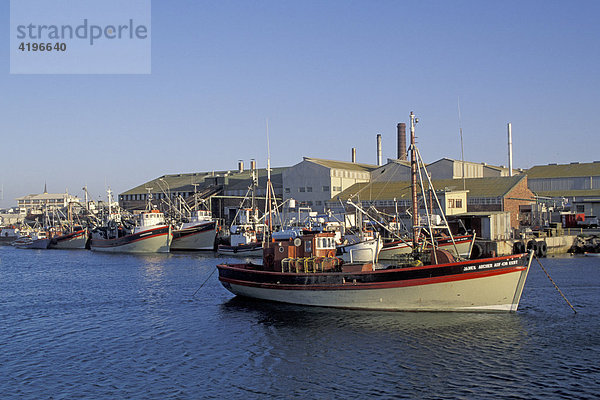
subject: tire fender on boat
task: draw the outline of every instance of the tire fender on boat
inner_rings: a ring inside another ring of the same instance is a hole
[[[546,257],[547,253],[547,245],[545,241],[540,241],[542,242],[537,243],[537,256],[540,257]]]
[[[483,254],[483,249],[480,243],[474,243],[471,253],[471,259],[475,259],[480,258]]]

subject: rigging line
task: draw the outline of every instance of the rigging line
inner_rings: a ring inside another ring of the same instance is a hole
[[[446,229],[447,229],[458,257],[460,258],[460,255],[454,239],[454,237],[450,229],[445,213],[444,213],[440,202],[435,190],[428,172],[425,166],[423,166],[428,183],[429,187],[432,191],[434,197],[435,197],[437,205],[440,211],[441,216],[443,217]],[[422,158],[419,150],[417,148],[416,150],[418,158],[422,161]],[[432,211],[433,214],[433,208]]]
[[[545,273],[546,275],[559,293],[570,307],[573,311],[575,313],[577,313],[576,309],[573,306],[565,296],[550,276],[535,253],[534,252],[534,257],[535,257],[539,265]]]
[[[208,277],[200,286],[193,294],[192,296],[193,298],[196,294],[207,282],[217,269],[218,268],[214,268],[213,270]]]

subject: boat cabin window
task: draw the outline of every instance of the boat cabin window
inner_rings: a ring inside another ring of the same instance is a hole
[[[312,242],[311,240],[307,240],[305,243],[305,252],[308,253],[312,253]]]
[[[319,249],[328,249],[335,248],[334,239],[330,237],[323,237],[321,238],[317,238],[316,241],[316,248]]]

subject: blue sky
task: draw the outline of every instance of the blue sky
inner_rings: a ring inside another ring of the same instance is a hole
[[[148,75],[10,75],[9,70],[9,29],[0,30],[0,52],[4,71],[0,76],[0,98],[3,166],[0,179],[4,192],[0,206],[11,206],[17,196],[40,192],[46,182],[50,193],[68,191],[82,197],[81,187],[87,185],[95,198],[104,197],[106,185],[119,193],[161,175],[171,173],[235,169],[239,160],[256,159],[260,167],[266,166],[266,118],[269,122],[272,166],[293,166],[305,156],[350,161],[351,147],[357,147],[357,162],[376,163],[376,133],[383,134],[383,159],[396,157],[396,123],[407,122],[411,110],[421,119],[417,127],[418,145],[427,163],[446,157],[460,159],[459,123],[457,105],[460,98],[465,160],[507,165],[506,123],[513,122],[514,167],[527,168],[539,164],[600,161],[600,112],[600,58],[600,1],[203,1],[152,1],[152,73]],[[1,2],[0,17],[6,27],[9,21],[9,1]]]

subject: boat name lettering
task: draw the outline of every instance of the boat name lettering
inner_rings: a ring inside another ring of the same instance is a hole
[[[504,267],[516,265],[519,263],[519,260],[514,260],[504,261],[492,263],[482,264],[478,266],[468,266],[464,267],[463,271],[471,271],[476,269],[479,270],[487,269],[492,268]]]

